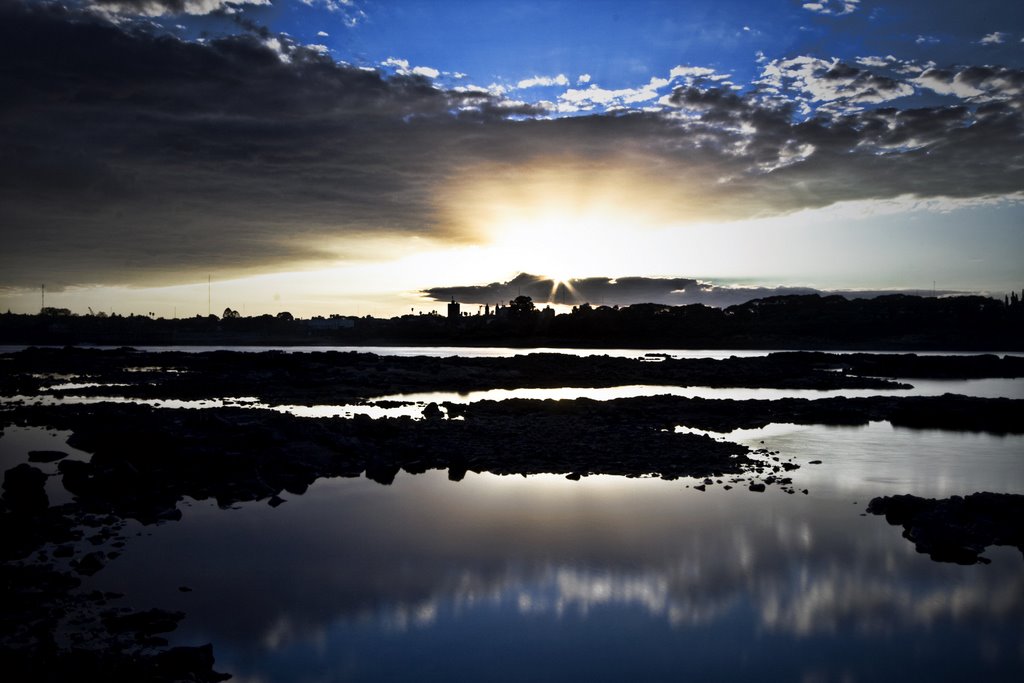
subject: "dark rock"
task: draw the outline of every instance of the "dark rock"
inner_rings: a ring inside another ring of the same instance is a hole
[[[50,505],[44,489],[47,475],[37,468],[25,463],[21,463],[5,472],[3,486],[4,493],[3,497],[13,511],[28,512],[44,510]]]
[[[391,485],[401,469],[399,465],[379,459],[374,459],[367,463],[365,473],[367,478],[380,484],[385,485]]]
[[[106,555],[101,551],[95,551],[84,556],[78,560],[72,560],[71,565],[77,573],[88,576],[95,574],[105,566],[106,560]]]
[[[765,492],[766,488],[765,484],[761,483],[751,483],[748,487],[750,491],[757,492]]]
[[[213,670],[214,660],[212,643],[196,647],[175,647],[163,652],[158,653],[154,658],[154,669],[169,680],[181,680],[198,681],[204,683],[213,683],[230,679],[232,675],[219,673]]]
[[[281,505],[287,501],[279,496],[274,494],[268,501],[268,505],[275,508]]]
[[[929,499],[908,495],[887,496],[872,499],[867,508],[868,513],[883,515],[890,524],[904,526],[903,536],[915,544],[917,551],[928,555],[935,561],[963,564],[988,563],[989,559],[979,556],[989,545],[1011,545],[1024,552],[1024,495],[980,492],[963,497],[955,496],[944,499]]]
[[[444,414],[436,402],[431,402],[423,409],[422,413],[425,418],[429,420],[435,420],[444,418]]]

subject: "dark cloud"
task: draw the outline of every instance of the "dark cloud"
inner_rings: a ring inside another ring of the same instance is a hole
[[[130,281],[193,268],[243,269],[326,257],[317,244],[336,232],[430,231],[437,227],[425,216],[435,181],[429,143],[455,124],[448,113],[454,100],[420,77],[394,77],[386,81],[376,72],[339,66],[317,52],[251,32],[199,44],[114,25],[52,5],[24,8],[9,2],[0,6],[0,50],[6,63],[18,66],[0,73],[4,99],[0,107],[0,193],[6,253],[3,284],[20,281],[28,272],[46,268],[54,254],[63,255],[59,274],[72,282]],[[494,118],[491,102],[482,102],[478,116]]]
[[[481,168],[513,168],[555,158],[567,168],[629,168],[657,178],[687,220],[739,219],[825,206],[845,200],[919,196],[974,197],[1012,193],[1024,187],[1024,112],[1021,71],[992,67],[926,72],[920,87],[973,89],[986,97],[928,109],[885,108],[800,115],[800,100],[784,96],[791,80],[811,89],[828,80],[831,94],[847,88],[846,99],[889,101],[894,92],[888,76],[844,65],[797,61],[778,84],[742,94],[723,88],[680,87],[669,97],[672,111],[623,113],[548,119],[540,107],[509,102],[481,91],[453,92],[417,75],[391,76],[333,62],[329,57],[261,29],[195,43],[53,4],[0,0],[0,215],[4,248],[0,254],[0,287],[42,282],[67,284],[176,282],[214,271],[224,275],[337,260],[339,238],[408,235],[467,240],[446,217],[444,204],[454,183]]]
[[[722,308],[772,296],[818,294],[840,294],[850,298],[870,298],[887,294],[907,293],[903,290],[842,290],[828,291],[804,287],[718,286],[709,282],[692,278],[600,277],[572,279],[567,283],[558,283],[546,277],[522,273],[509,281],[469,286],[437,287],[426,289],[422,293],[436,301],[454,300],[467,305],[504,305],[519,295],[529,296],[537,304],[580,304],[625,306],[642,303],[651,303],[671,305],[702,304]],[[954,291],[936,291],[937,295],[962,294]]]

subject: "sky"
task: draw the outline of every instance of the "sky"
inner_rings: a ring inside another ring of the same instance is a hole
[[[540,302],[725,304],[774,293],[834,291],[861,296],[893,291],[992,294],[1024,288],[1024,4],[999,0],[946,1],[800,0],[631,1],[139,0],[0,1],[0,310],[35,313],[44,304],[73,310],[185,317],[233,308],[248,316],[290,310],[294,315],[390,315],[442,309],[449,296],[478,306],[526,289]]]

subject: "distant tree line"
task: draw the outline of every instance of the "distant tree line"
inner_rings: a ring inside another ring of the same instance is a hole
[[[676,306],[649,303],[620,307],[577,305],[568,313],[556,315],[551,308],[539,309],[529,297],[521,296],[484,314],[451,316],[409,314],[389,319],[338,316],[297,319],[289,312],[247,317],[228,307],[220,318],[215,315],[178,319],[131,315],[75,315],[66,309],[45,309],[40,315],[0,314],[0,344],[72,344],[81,343],[127,345],[223,344],[340,344],[615,346],[683,348],[787,348],[972,349],[1007,350],[1024,349],[1024,297],[1014,293],[1003,300],[978,296],[939,298],[901,295],[849,300],[841,296],[806,295],[769,297],[722,309],[699,304]]]

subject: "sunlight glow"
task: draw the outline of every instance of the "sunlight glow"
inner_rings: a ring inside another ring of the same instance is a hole
[[[494,253],[501,271],[523,271],[547,276],[558,282],[589,275],[607,275],[622,270],[624,259],[651,230],[679,223],[682,193],[641,172],[609,168],[594,170],[572,162],[560,161],[518,169],[498,168],[476,169],[464,179],[456,182],[445,210],[447,224],[473,241],[483,242],[484,248]]]

